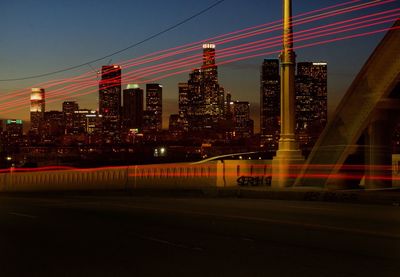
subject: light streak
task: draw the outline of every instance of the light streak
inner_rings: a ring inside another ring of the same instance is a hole
[[[75,85],[69,85],[66,90],[66,87],[58,89],[52,93],[48,93],[47,98],[48,99],[49,99],[54,96],[59,95],[63,94],[65,97],[65,93],[67,89],[72,89],[77,87],[80,86],[81,88],[80,90],[86,89],[90,87],[90,85],[97,85],[96,80],[92,80],[90,81],[82,82],[78,85],[74,86]],[[374,3],[367,3],[361,4],[364,6],[372,5],[373,4],[375,5],[383,3],[391,2],[393,1],[390,0],[386,1],[371,1]],[[259,43],[260,42],[250,42],[255,46],[252,48],[248,47],[247,50],[253,49],[253,51],[261,50],[263,49],[258,49],[261,47]],[[240,47],[241,50],[237,49],[235,53],[239,54],[240,53],[242,54],[247,53],[243,51],[243,45],[238,45],[240,46],[233,46],[236,47]],[[4,105],[12,106],[14,109],[15,105],[13,105],[19,103],[17,102],[10,102],[12,103],[8,103],[1,105],[0,104],[1,109],[5,107]],[[78,80],[82,78],[83,77],[80,76],[76,77],[70,79]],[[150,68],[144,68],[143,71],[145,72],[149,72]],[[229,51],[229,47],[227,50],[222,49],[218,52],[224,53],[222,51]],[[165,66],[165,65],[160,66],[158,65],[154,65],[153,68],[157,67],[158,68]],[[181,66],[190,65],[187,63],[180,63]],[[146,76],[142,71],[140,77],[146,77]],[[125,77],[129,77],[133,73],[127,73]],[[169,65],[168,69],[173,69],[173,65]],[[344,21],[347,22],[353,21],[356,19],[352,19]],[[323,26],[321,27],[311,28],[313,29],[318,29],[323,28]],[[164,67],[164,70],[158,73],[166,71],[166,68]],[[76,94],[74,96],[79,96],[82,94]],[[366,15],[368,16],[364,16],[364,18],[370,16],[372,15]],[[268,38],[265,40],[270,40],[273,38]],[[257,44],[259,48],[254,48]],[[221,58],[220,54],[216,57]],[[167,55],[171,55],[174,53],[170,53]],[[357,9],[361,8],[358,5]],[[382,13],[389,12],[390,11],[386,11]],[[225,55],[226,56],[221,57],[227,57],[229,55]],[[358,1],[351,1],[354,2],[360,2]],[[350,10],[351,6],[350,8],[345,9]],[[187,57],[183,59],[188,59],[188,57]],[[138,63],[142,63],[144,61],[142,61]],[[157,72],[153,72],[154,75]],[[193,55],[192,57],[196,56],[197,55]],[[334,25],[332,24],[327,24],[330,25]],[[302,32],[306,32],[304,31],[299,31]],[[233,50],[231,47],[231,51]],[[54,92],[59,92],[59,94],[58,93]],[[171,62],[168,63],[171,64]],[[340,23],[335,23],[338,24]],[[342,28],[345,26],[341,27]],[[194,60],[193,63],[195,62]]]

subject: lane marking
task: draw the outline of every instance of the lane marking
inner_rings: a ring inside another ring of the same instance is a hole
[[[135,236],[136,236],[144,240],[147,240],[171,246],[179,248],[192,250],[199,251],[203,251],[203,249],[199,247],[193,247],[181,244],[179,244],[169,241],[156,238],[147,236],[143,236],[135,234]]]
[[[235,219],[268,223],[301,227],[320,230],[324,230],[344,232],[373,236],[389,238],[394,239],[400,239],[400,234],[396,234],[385,232],[373,231],[369,231],[362,229],[351,228],[326,225],[311,223],[298,222],[286,220],[271,219],[265,218],[247,216],[233,215],[224,215],[205,212],[197,212],[168,209],[153,208],[149,207],[138,206],[122,205],[120,204],[116,206],[127,208],[132,208],[152,211],[165,212],[170,212],[180,214],[192,215],[199,216],[210,216],[231,219]]]
[[[32,219],[36,219],[38,217],[36,216],[35,216],[27,214],[12,212],[7,213],[10,215],[14,215],[15,216],[28,218]]]

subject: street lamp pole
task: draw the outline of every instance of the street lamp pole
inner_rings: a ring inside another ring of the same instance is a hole
[[[283,0],[283,48],[280,56],[281,70],[281,102],[280,106],[281,122],[281,130],[278,150],[276,155],[273,160],[273,173],[272,186],[277,187],[287,187],[293,185],[295,178],[293,169],[293,165],[303,164],[304,158],[301,154],[295,135],[295,75],[296,57],[293,46],[292,1],[290,0]]]

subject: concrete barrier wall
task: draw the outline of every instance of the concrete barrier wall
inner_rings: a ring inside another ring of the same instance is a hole
[[[51,171],[23,172],[13,172],[0,174],[0,192],[22,192],[45,191],[65,191],[88,190],[125,190],[139,188],[188,188],[215,187],[217,183],[217,179],[219,174],[218,169],[217,162],[209,162],[209,163],[196,165],[187,163],[132,166],[93,169],[82,169]]]
[[[271,175],[270,161],[255,161],[225,160],[223,161],[213,161],[205,163],[192,164],[186,163],[149,165],[136,165],[132,166],[90,169],[82,169],[50,171],[13,172],[0,174],[0,192],[23,192],[46,191],[66,191],[89,190],[127,190],[149,188],[199,188],[222,187],[230,187],[237,186],[239,177],[267,177]]]
[[[123,168],[114,168],[97,170],[95,169],[51,171],[29,172],[18,172],[3,174],[5,178],[4,184],[0,187],[0,191],[11,192],[40,191],[57,191],[80,190],[89,190],[94,189],[98,190],[109,189],[124,189],[127,181],[127,167]]]
[[[141,166],[129,166],[128,185],[128,189],[145,188],[191,188],[214,187],[216,186],[218,174],[217,167],[217,162],[209,162],[211,163],[197,165],[184,163],[178,164],[149,165]]]
[[[258,185],[268,185],[268,181],[271,177],[272,173],[271,166],[272,160],[226,160],[218,163],[218,171],[220,172],[218,181],[217,186],[223,187],[221,186],[229,187],[236,186],[240,184],[240,178],[243,177],[248,178],[252,178],[259,181]]]
[[[181,188],[201,188],[247,186],[269,186],[272,174],[271,160],[220,160],[203,163],[192,164],[188,163],[145,165],[91,169],[83,169],[51,171],[23,172],[13,172],[0,174],[0,192],[59,191],[94,190],[127,190],[149,188],[164,188],[168,189]],[[400,187],[400,155],[393,155],[392,165],[393,187]]]
[[[400,187],[400,154],[396,154],[392,155],[392,186],[395,187]]]

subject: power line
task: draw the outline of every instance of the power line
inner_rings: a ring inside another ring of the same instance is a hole
[[[212,9],[226,0],[220,0],[200,11],[185,19],[159,32],[148,37],[140,41],[130,45],[124,48],[96,59],[77,65],[54,71],[46,73],[35,75],[16,78],[0,79],[0,82],[15,81],[24,80],[43,77],[52,75],[68,71],[79,68],[85,66],[90,66],[90,64],[97,62],[123,52],[140,45],[164,34],[190,21]]]

